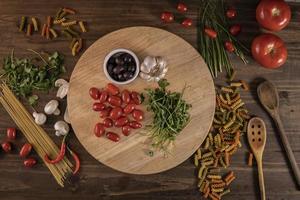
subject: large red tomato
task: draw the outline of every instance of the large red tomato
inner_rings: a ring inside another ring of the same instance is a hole
[[[264,34],[260,35],[253,40],[251,49],[252,51],[252,55],[256,61],[266,68],[277,68],[284,64],[286,62],[287,56],[287,50],[283,41],[277,36],[273,34],[267,33],[268,34]]]
[[[256,18],[260,25],[265,28],[272,31],[277,31],[281,30],[285,27],[286,27],[289,22],[291,18],[291,12],[290,8],[287,3],[283,0],[261,0],[259,4],[256,9]]]

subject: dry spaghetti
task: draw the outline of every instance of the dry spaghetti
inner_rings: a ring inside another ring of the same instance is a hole
[[[32,117],[16,97],[5,83],[0,83],[0,102],[11,117],[27,139],[32,145],[37,153],[51,172],[59,185],[63,187],[66,180],[69,174],[72,174],[72,165],[70,161],[66,158],[65,158],[60,162],[56,164],[49,164],[44,161],[44,155],[50,155],[54,157],[59,154],[59,150],[55,143],[51,139],[47,134],[40,126],[35,123]]]

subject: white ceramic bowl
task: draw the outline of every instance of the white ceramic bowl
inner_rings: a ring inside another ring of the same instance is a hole
[[[127,49],[121,48],[111,51],[109,54],[107,54],[104,60],[103,67],[104,72],[106,76],[112,83],[124,85],[124,84],[128,84],[135,80],[137,77],[140,71],[140,65],[139,60],[135,53]],[[115,80],[111,77],[110,76],[107,70],[107,64],[109,59],[116,53],[127,53],[131,55],[134,59],[136,64],[136,70],[134,76],[130,79],[126,81],[120,82]]]

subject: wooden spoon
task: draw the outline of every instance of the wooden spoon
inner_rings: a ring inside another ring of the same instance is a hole
[[[271,82],[267,81],[265,81],[258,86],[257,90],[258,96],[260,100],[261,103],[271,116],[275,122],[276,125],[279,130],[279,134],[283,144],[285,150],[289,160],[299,188],[300,186],[300,171],[298,166],[294,155],[289,142],[286,136],[281,119],[279,113],[279,98],[278,93],[275,87]]]
[[[264,178],[263,174],[262,159],[264,149],[265,147],[267,134],[266,136],[266,127],[264,122],[261,118],[255,117],[249,121],[247,131],[247,136],[249,144],[256,159],[257,163],[259,179],[259,184],[261,196],[261,200],[265,200],[266,199],[265,192]]]

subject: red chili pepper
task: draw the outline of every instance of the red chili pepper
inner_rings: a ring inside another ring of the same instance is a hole
[[[208,37],[209,36],[210,38],[214,38],[213,39],[217,37],[217,35],[216,31],[210,28],[205,28],[204,31]]]
[[[227,51],[229,52],[233,52],[235,49],[233,43],[229,41],[226,41],[224,45]]]
[[[186,12],[188,9],[186,5],[187,4],[182,3],[178,3],[177,8],[178,11],[181,12]]]
[[[23,163],[25,167],[30,168],[34,166],[37,162],[34,158],[29,158],[25,160],[24,161]]]
[[[174,15],[170,12],[163,12],[161,15],[161,20],[164,22],[170,22],[174,21]]]
[[[239,34],[241,31],[241,25],[237,24],[236,25],[232,25],[229,30],[231,34],[235,36]]]
[[[16,129],[14,128],[7,128],[7,138],[10,140],[15,140],[16,136]]]
[[[69,151],[73,158],[75,162],[75,167],[73,173],[73,175],[77,174],[80,168],[80,160],[77,154],[73,151],[67,146],[68,151]]]
[[[44,156],[44,160],[48,163],[53,164],[55,164],[59,162],[64,158],[66,149],[66,144],[65,142],[66,136],[64,136],[61,146],[60,151],[56,158],[52,160],[51,161],[47,154]]]
[[[188,18],[187,18],[181,23],[183,25],[181,26],[187,27],[185,28],[190,27],[194,24],[193,23],[192,19]]]

